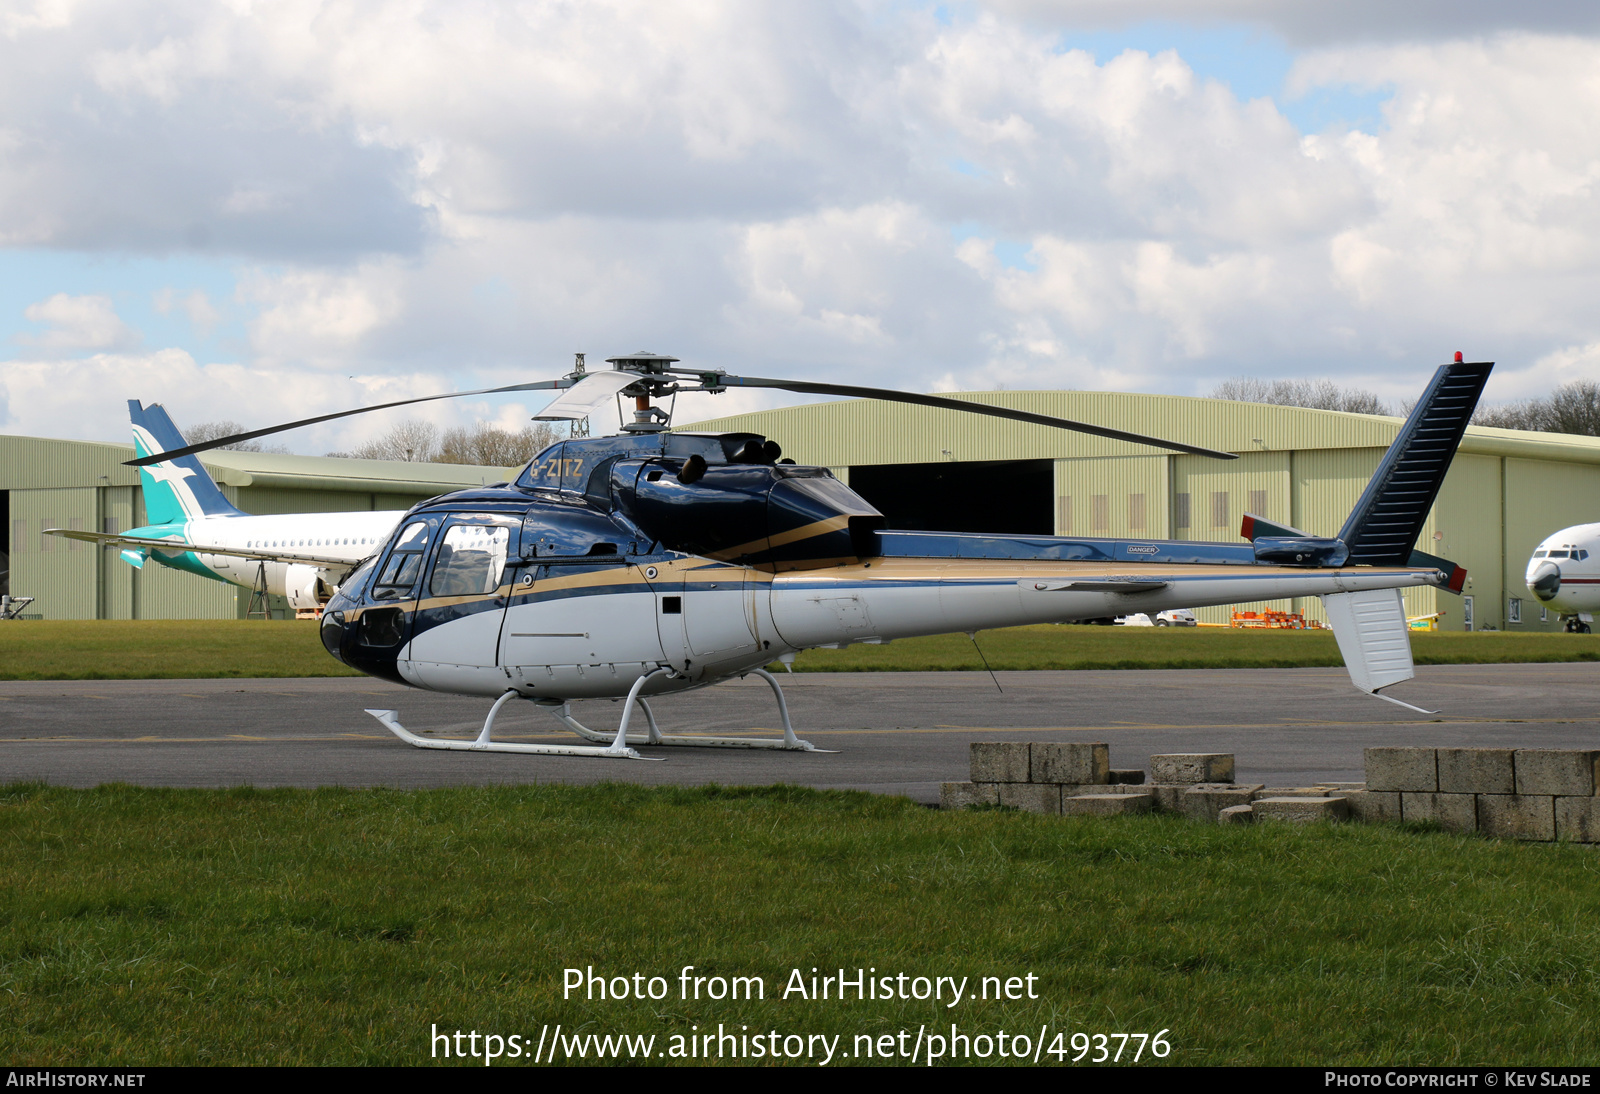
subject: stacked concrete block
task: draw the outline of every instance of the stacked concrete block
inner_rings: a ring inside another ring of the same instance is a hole
[[[1128,793],[1105,793],[1101,794],[1084,794],[1062,797],[1061,810],[1064,815],[1082,815],[1107,816],[1149,812],[1152,807],[1152,796],[1148,794]]]
[[[1562,839],[1600,843],[1600,750],[1484,748],[1375,748],[1366,750],[1367,793],[1353,796],[1352,809],[1361,819],[1433,821],[1450,831],[1482,833],[1495,838],[1543,841]],[[1399,795],[1398,819],[1388,795]]]
[[[1233,754],[1211,753],[1153,755],[1150,759],[1152,784],[1173,784],[1228,783],[1234,780],[1234,758]]]
[[[1277,820],[1298,823],[1308,823],[1322,821],[1341,821],[1349,817],[1349,802],[1343,797],[1296,797],[1268,797],[1258,798],[1250,804],[1253,815],[1256,820]]]
[[[1064,811],[1102,813],[1148,810],[1148,792],[1128,792],[1129,786],[1113,782],[1106,743],[1019,742],[974,742],[971,746],[971,782],[942,784],[941,808],[956,809],[985,804],[1008,806],[1030,812],[1061,815],[1064,802],[1088,795],[1139,801],[1094,802],[1087,805],[1073,804]]]
[[[1179,811],[1190,818],[1210,823],[1218,821],[1222,810],[1240,806],[1248,807],[1263,788],[1262,784],[1201,783],[1191,786],[1182,793],[1179,799]]]
[[[971,782],[942,784],[941,805],[947,809],[996,804],[1051,815],[1116,815],[1152,811],[1179,813],[1204,822],[1239,824],[1257,820],[1390,822],[1404,820],[1433,822],[1452,832],[1480,832],[1493,838],[1600,843],[1600,750],[1386,747],[1365,749],[1366,783],[1322,783],[1305,787],[1272,787],[1234,782],[1234,756],[1222,752],[1152,755],[1148,784],[1142,771],[1112,770],[1105,743],[979,742],[971,745]]]

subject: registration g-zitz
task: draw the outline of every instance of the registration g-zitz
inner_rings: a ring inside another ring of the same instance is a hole
[[[1492,367],[1460,361],[1439,368],[1341,530],[1320,536],[1246,515],[1241,544],[894,531],[876,510],[823,468],[797,465],[765,436],[674,432],[661,401],[679,392],[749,387],[883,399],[997,417],[1223,459],[1233,454],[987,404],[879,389],[742,376],[680,366],[677,358],[643,353],[609,359],[610,368],[489,391],[560,390],[540,418],[581,420],[615,399],[633,399],[632,417],[619,434],[556,442],[509,483],[438,496],[411,509],[387,538],[341,578],[321,621],[322,642],[334,657],[371,675],[423,688],[495,700],[476,740],[427,739],[406,731],[393,711],[370,712],[405,742],[424,748],[640,758],[636,744],[813,749],[792,730],[777,680],[763,667],[805,648],[1301,596],[1321,596],[1354,684],[1369,694],[1414,675],[1400,589],[1428,584],[1460,592],[1466,572],[1413,547]],[[647,699],[752,674],[773,687],[785,729],[781,739],[663,735]],[[590,745],[543,745],[494,740],[494,716],[513,698],[544,705]],[[351,410],[147,455],[133,463],[158,467],[207,448],[359,412]],[[597,733],[571,716],[573,700],[626,699],[616,733]]]

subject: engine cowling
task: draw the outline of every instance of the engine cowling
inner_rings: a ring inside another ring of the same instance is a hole
[[[670,549],[726,561],[784,569],[816,568],[877,556],[876,533],[887,524],[883,515],[823,468],[764,464],[729,464],[695,467],[684,475],[684,461],[662,460],[636,461],[620,461],[611,468],[611,501],[640,529]]]

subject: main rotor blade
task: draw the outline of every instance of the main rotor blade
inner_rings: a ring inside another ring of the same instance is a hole
[[[554,390],[572,386],[576,381],[564,379],[560,380],[525,383],[472,391],[447,393],[402,400],[323,415],[265,428],[236,434],[128,461],[123,465],[136,467],[151,465],[235,443],[281,432],[308,425],[379,410],[429,401],[479,395],[532,390]]]
[[[876,388],[753,377],[743,377],[721,374],[716,382],[727,387],[749,387],[772,388],[801,393],[869,398],[986,415],[1022,422],[1070,430],[1104,438],[1118,440],[1223,460],[1237,459],[1239,455],[1120,430],[983,403],[952,399],[939,396]]]

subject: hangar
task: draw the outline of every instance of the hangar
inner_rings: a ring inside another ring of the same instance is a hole
[[[874,401],[840,401],[713,419],[679,427],[699,431],[750,431],[775,439],[797,461],[828,466],[901,528],[1238,542],[1241,517],[1247,511],[1320,535],[1336,534],[1402,422],[1397,418],[1175,396],[1066,391],[1015,391],[953,395],[1238,452],[1241,459],[1225,463],[1030,425]],[[111,552],[41,533],[48,526],[123,532],[144,522],[136,472],[122,465],[132,446],[0,435],[0,572],[0,591],[36,597],[27,614],[45,618],[231,618],[245,615],[250,592],[153,565],[136,572]],[[1442,629],[1557,630],[1560,623],[1527,594],[1522,575],[1533,546],[1554,530],[1600,518],[1600,438],[1470,427],[1418,546],[1466,566],[1470,575],[1464,598],[1423,588],[1406,592],[1408,615],[1439,613]],[[511,477],[505,469],[213,450],[203,460],[231,502],[261,514],[407,508],[428,496]],[[1314,599],[1240,608],[1287,608],[1321,619],[1319,602]],[[1227,608],[1200,611],[1206,622],[1226,622]]]
[[[118,551],[42,533],[48,527],[117,533],[145,524],[137,469],[122,465],[134,456],[133,446],[0,435],[0,572],[0,592],[35,597],[21,618],[77,619],[243,618],[249,606],[250,590],[152,564],[137,570],[120,560]],[[506,480],[507,469],[459,465],[351,459],[218,450],[206,453],[202,461],[231,503],[252,514],[406,509],[419,501],[452,490]],[[288,606],[276,597],[274,616],[282,618]]]
[[[1336,535],[1402,423],[1399,418],[1190,397],[1069,391],[1003,391],[951,395],[1239,453],[1235,462],[1173,454],[1060,430],[875,401],[840,401],[718,418],[682,428],[710,431],[750,431],[775,439],[796,461],[828,466],[899,528],[1238,542],[1241,517],[1248,511],[1317,535]],[[1440,629],[1559,630],[1559,621],[1528,594],[1522,579],[1528,558],[1542,538],[1565,526],[1600,520],[1600,438],[1469,427],[1418,546],[1466,566],[1470,576],[1463,598],[1425,588],[1406,591],[1407,614],[1414,617],[1440,612]],[[1241,610],[1291,609],[1321,620],[1321,602],[1313,599],[1239,606]],[[1229,608],[1199,610],[1204,622],[1226,622]]]

